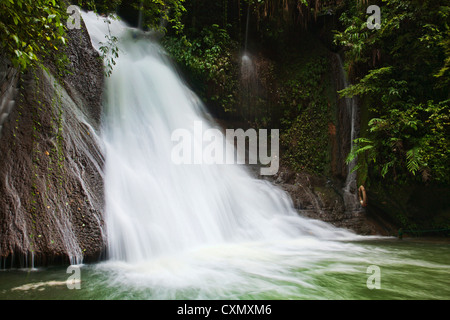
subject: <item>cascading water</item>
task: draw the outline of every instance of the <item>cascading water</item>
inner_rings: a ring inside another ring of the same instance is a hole
[[[343,191],[344,193],[344,201],[347,212],[351,212],[361,210],[361,207],[356,194],[357,187],[356,174],[355,168],[357,160],[353,159],[347,166],[347,175]],[[349,137],[350,143],[350,150],[352,150],[354,146],[354,141],[357,137],[357,133],[355,127],[356,123],[357,109],[357,103],[355,98],[350,98],[344,97],[346,109],[346,114],[348,114],[350,127],[350,133]],[[339,65],[339,69],[341,80],[343,85],[343,89],[348,87],[349,85],[347,78],[345,74],[341,58],[337,53],[336,55]]]
[[[240,82],[241,86],[240,91],[240,100],[241,116],[245,119],[249,120],[255,118],[255,98],[258,93],[258,80],[257,76],[256,67],[251,55],[247,52],[245,52],[241,59]]]
[[[249,30],[250,14],[250,2],[247,9],[246,26],[245,37],[244,52],[246,55],[247,51]]]
[[[171,153],[174,145],[170,134],[181,128],[193,133],[194,145],[202,146],[194,132],[194,123],[202,122],[204,130],[215,126],[196,97],[185,85],[174,70],[161,47],[116,20],[109,29],[120,37],[120,56],[111,77],[106,80],[105,113],[103,120],[106,151],[105,185],[107,230],[109,243],[109,263],[115,263],[114,272],[127,271],[119,277],[141,283],[144,277],[153,285],[182,287],[205,284],[212,279],[241,285],[243,272],[270,279],[283,278],[283,268],[292,268],[298,262],[294,256],[308,254],[312,260],[319,250],[347,250],[344,243],[332,241],[358,239],[354,234],[319,221],[302,218],[295,211],[288,196],[266,181],[253,179],[243,165],[178,165],[171,161]],[[96,48],[105,36],[106,23],[90,13],[83,16]]]
[[[249,53],[248,48],[249,25],[250,19],[250,3],[247,10],[246,26],[244,44],[244,50],[241,58],[240,75],[241,91],[240,96],[240,100],[241,115],[243,119],[249,120],[255,118],[255,109],[256,105],[255,101],[258,94],[258,80],[256,67],[255,62],[251,54]]]

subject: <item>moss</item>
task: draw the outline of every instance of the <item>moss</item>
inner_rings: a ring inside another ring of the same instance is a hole
[[[329,123],[336,124],[334,109],[336,100],[333,89],[330,66],[329,51],[313,36],[305,33],[290,50],[286,50],[278,63],[278,69],[276,75],[280,93],[279,106],[281,113],[281,144],[285,157],[293,168],[297,170],[307,170],[320,174],[328,174],[330,170],[330,154]]]

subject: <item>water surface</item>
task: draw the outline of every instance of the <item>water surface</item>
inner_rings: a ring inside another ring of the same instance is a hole
[[[303,239],[283,241],[276,243],[256,243],[203,247],[175,256],[162,256],[139,264],[110,261],[81,267],[81,290],[69,290],[66,281],[71,274],[66,274],[66,268],[46,268],[34,270],[5,270],[0,272],[0,299],[90,299],[99,300],[188,299],[226,300],[251,299],[263,300],[372,299],[450,299],[450,252],[449,241],[403,239],[387,239],[350,242],[316,242]],[[369,289],[366,282],[371,275],[367,270],[372,264],[380,268],[380,289]]]

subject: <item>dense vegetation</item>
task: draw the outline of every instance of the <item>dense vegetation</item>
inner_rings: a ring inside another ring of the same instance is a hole
[[[336,98],[333,92],[334,87],[331,78],[330,67],[331,63],[328,50],[314,37],[304,35],[298,50],[292,50],[285,53],[282,59],[288,63],[280,63],[277,75],[279,86],[279,97],[277,101],[280,113],[281,142],[284,152],[284,159],[296,170],[300,171],[305,169],[315,173],[329,175],[330,152],[329,143],[329,123],[335,123],[335,108]]]
[[[358,182],[365,185],[371,192],[373,207],[385,213],[387,219],[408,230],[429,230],[426,232],[448,232],[450,217],[448,196],[450,180],[450,86],[449,78],[450,46],[450,5],[449,1],[424,0],[400,1],[396,0],[374,1],[382,9],[379,29],[367,29],[366,5],[348,1],[340,17],[341,27],[335,35],[336,44],[344,47],[347,70],[353,85],[342,91],[343,95],[360,97],[361,123],[361,132],[354,149],[349,155],[348,160],[358,157]]]
[[[67,19],[67,15],[65,11],[66,7],[61,1],[51,0],[2,0],[0,3],[0,48],[8,56],[15,66],[24,69],[30,66],[41,65],[41,60],[58,52],[60,47],[65,45],[66,37],[66,31],[64,23]]]
[[[340,18],[345,30],[336,33],[336,41],[347,49],[346,54],[347,68],[355,84],[341,93],[348,96],[359,95],[368,109],[368,128],[360,139],[350,158],[359,155],[366,161],[361,167],[370,166],[370,173],[400,183],[408,183],[412,180],[427,182],[431,181],[446,183],[450,183],[450,86],[449,77],[450,49],[450,7],[448,2],[434,0],[412,1],[387,0],[378,2],[381,9],[381,28],[370,30],[366,27],[366,15],[356,3],[349,5]]]
[[[43,67],[43,61],[49,57],[56,56],[64,63],[64,57],[60,49],[66,45],[66,35],[69,24],[74,22],[70,21],[72,12],[68,8],[71,1],[59,0],[0,0],[0,49],[12,62],[15,66],[24,70],[30,67]],[[181,3],[185,0],[146,1],[137,1],[127,3],[142,10],[146,16],[145,25],[152,28],[159,27],[166,29],[160,22],[161,17],[174,28],[181,30],[183,25],[179,22],[184,8]],[[81,0],[72,2],[84,9],[94,10],[100,13],[114,13],[122,1],[118,0],[110,1],[103,0],[97,1],[89,0],[85,1]]]
[[[188,41],[185,37],[180,41],[179,37],[166,37],[163,43],[177,63],[182,67],[198,93],[204,101],[214,103],[220,111],[231,112],[234,108],[236,103],[237,81],[238,73],[237,66],[232,59],[232,53],[237,50],[237,42],[232,40],[226,30],[221,28],[217,23],[202,29],[198,35],[189,38]]]

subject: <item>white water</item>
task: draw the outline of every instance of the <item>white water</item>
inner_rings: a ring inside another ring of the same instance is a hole
[[[236,286],[245,285],[244,274],[267,279],[287,280],[286,269],[297,267],[303,262],[340,251],[349,251],[349,244],[337,240],[361,239],[352,233],[319,221],[302,218],[295,211],[287,194],[265,181],[254,179],[242,165],[174,165],[170,156],[173,145],[171,135],[174,130],[182,128],[193,131],[194,121],[202,121],[204,130],[215,126],[206,113],[204,107],[182,81],[158,45],[140,36],[135,38],[130,35],[130,29],[120,22],[114,21],[109,28],[120,37],[120,56],[112,74],[106,83],[104,126],[104,137],[106,148],[105,188],[106,200],[106,220],[109,243],[109,261],[106,266],[118,274],[115,280],[162,287],[179,287],[202,286],[205,290],[212,285],[220,286],[232,282]],[[82,14],[95,45],[98,49],[98,41],[103,41],[107,25],[92,14]],[[291,277],[289,281],[299,282]],[[261,287],[268,284],[264,281]]]

